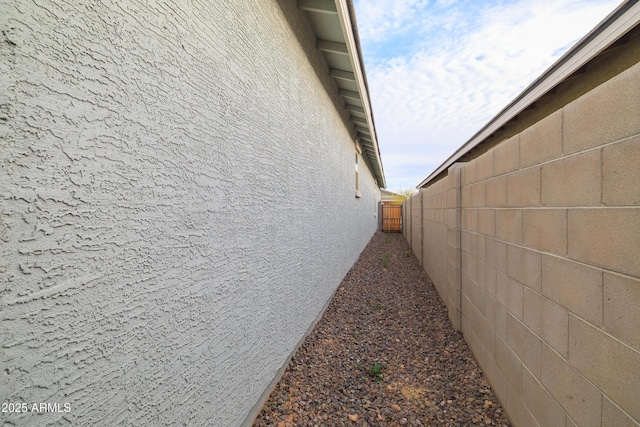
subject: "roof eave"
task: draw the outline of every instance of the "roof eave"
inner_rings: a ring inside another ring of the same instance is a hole
[[[380,188],[386,188],[386,183],[380,153],[361,51],[352,0],[298,0],[298,8],[315,17],[310,20],[317,39],[317,48],[324,55],[329,68],[329,76],[333,79],[338,90],[338,94],[343,100],[343,106],[351,124],[351,130],[364,150],[363,155],[371,167],[374,176]],[[348,55],[349,61],[349,66],[344,65],[340,68],[331,64],[332,54]],[[326,23],[320,31],[328,31],[332,28],[336,28],[335,33],[325,34],[325,38],[329,38],[333,40],[324,40],[318,37],[319,28],[314,28],[313,22],[321,26]],[[334,21],[330,21],[337,18],[339,25]],[[341,33],[337,34],[338,27]]]

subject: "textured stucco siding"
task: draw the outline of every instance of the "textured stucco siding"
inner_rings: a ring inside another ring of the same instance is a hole
[[[368,168],[360,166],[360,199],[355,198],[354,143],[329,91],[331,83],[294,1],[62,2],[45,0],[1,2],[0,106],[0,402],[70,403],[70,413],[0,415],[0,421],[19,424],[134,425],[238,425],[243,421],[318,315],[375,230],[379,191]]]

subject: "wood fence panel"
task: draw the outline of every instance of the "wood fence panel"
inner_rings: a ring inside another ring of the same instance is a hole
[[[398,203],[383,202],[382,207],[382,232],[402,232],[402,205]]]

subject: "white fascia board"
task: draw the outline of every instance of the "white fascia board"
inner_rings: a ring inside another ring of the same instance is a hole
[[[567,52],[499,113],[495,117],[424,180],[416,188],[420,188],[428,183],[516,116],[575,72],[640,23],[640,3],[636,0],[628,0],[623,3]]]

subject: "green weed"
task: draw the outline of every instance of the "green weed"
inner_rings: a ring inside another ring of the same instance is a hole
[[[389,264],[388,261],[391,257],[391,255],[390,253],[386,253],[383,257],[383,261],[382,262],[383,268],[387,269],[389,268]]]
[[[368,371],[368,375],[372,378],[373,378],[375,382],[379,382],[383,380],[382,368],[382,364],[378,363],[373,363],[369,366]]]

